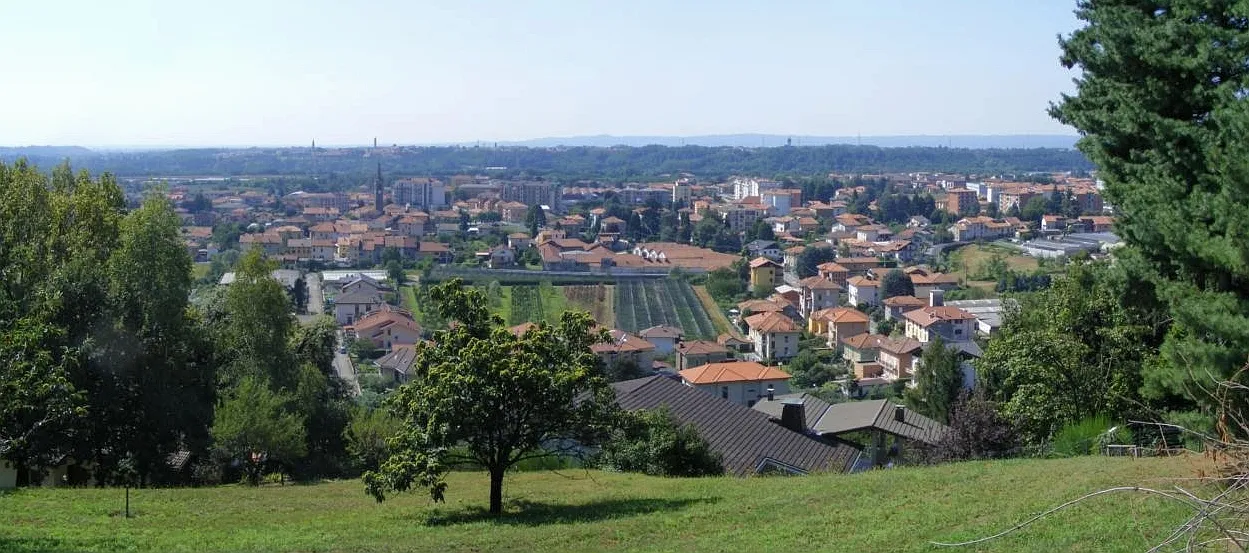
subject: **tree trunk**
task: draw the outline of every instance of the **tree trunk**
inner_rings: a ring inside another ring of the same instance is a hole
[[[504,474],[505,472],[503,468],[492,468],[489,470],[490,476],[490,495],[489,512],[493,515],[498,515],[502,513],[502,491]]]

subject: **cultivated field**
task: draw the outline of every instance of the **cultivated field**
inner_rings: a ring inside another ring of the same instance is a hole
[[[578,285],[561,287],[569,303],[570,308],[589,312],[593,318],[601,324],[611,326],[615,324],[614,295],[614,286],[610,285],[600,284],[596,285]]]
[[[634,332],[657,325],[669,325],[683,329],[686,339],[700,339],[713,340],[719,334],[704,306],[688,283],[674,278],[641,282],[619,282],[615,287],[616,326],[621,329]]]
[[[864,474],[785,477],[679,479],[574,470],[509,474],[504,491],[506,513],[497,519],[486,515],[487,477],[479,473],[451,473],[446,504],[433,504],[424,492],[399,495],[379,504],[365,494],[359,480],[288,486],[132,490],[133,519],[119,517],[124,495],[121,489],[28,489],[0,496],[0,551],[11,552],[322,552],[475,551],[539,553],[574,551],[736,551],[903,552],[938,551],[1065,552],[1145,551],[1193,514],[1174,501],[1132,493],[1105,495],[1077,505],[1007,537],[965,549],[937,549],[928,542],[966,540],[994,534],[1058,504],[1109,486],[1140,485],[1160,489],[1193,483],[1173,479],[1196,476],[1199,459],[1087,457],[1055,460],[980,461],[933,467],[873,471]]]

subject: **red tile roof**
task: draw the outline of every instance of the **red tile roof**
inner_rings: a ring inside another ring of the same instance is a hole
[[[772,380],[788,380],[791,376],[787,372],[752,361],[727,361],[707,364],[684,370],[679,373],[683,380],[692,384],[712,384]]]

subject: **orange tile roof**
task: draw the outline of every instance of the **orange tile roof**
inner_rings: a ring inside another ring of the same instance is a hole
[[[847,284],[858,288],[879,287],[879,281],[869,279],[862,276],[856,276],[847,280]]]
[[[868,315],[856,309],[847,307],[839,307],[835,308],[826,308],[812,313],[811,317],[820,319],[837,324],[846,323],[868,323],[870,320]]]
[[[749,266],[752,268],[757,268],[766,266],[770,265],[774,266],[778,266],[780,265],[770,259],[762,257],[758,257],[749,262]]]
[[[716,353],[727,353],[728,349],[716,342],[696,340],[696,341],[683,342],[676,347],[677,351],[686,355],[698,355]]]
[[[840,341],[847,346],[858,350],[869,349],[878,349],[883,341],[888,339],[884,336],[875,334],[862,333],[851,337],[844,338]]]
[[[923,327],[927,327],[935,323],[943,321],[952,321],[974,319],[973,315],[959,308],[950,306],[935,306],[933,307],[926,307],[906,312],[903,317]]]
[[[767,313],[760,313],[746,317],[745,321],[750,328],[761,333],[795,333],[800,331],[796,324],[789,317],[777,312],[769,312]]]
[[[693,384],[713,384],[773,380],[787,380],[792,376],[788,373],[773,367],[769,367],[753,361],[727,361],[707,364],[684,370],[679,373],[686,382]]]

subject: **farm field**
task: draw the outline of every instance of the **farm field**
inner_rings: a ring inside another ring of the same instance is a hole
[[[617,328],[631,332],[635,332],[657,325],[669,325],[683,329],[686,339],[714,340],[719,332],[693,289],[687,282],[673,279],[664,279],[642,282],[616,283],[614,296]]]
[[[739,331],[729,320],[727,316],[703,285],[692,286],[696,295],[703,305],[718,333],[717,335],[727,333],[735,336],[739,338],[744,338]]]
[[[563,286],[562,290],[568,301],[569,308],[581,310],[589,312],[594,319],[603,325],[614,326],[615,322],[614,295],[614,286],[610,285],[599,284],[597,285],[583,285]]]
[[[508,303],[510,307],[506,319],[508,325],[516,325],[528,322],[539,322],[556,323],[564,311],[568,309],[568,302],[562,291],[548,282],[543,282],[536,285],[522,285],[507,287],[506,295],[510,297]]]

